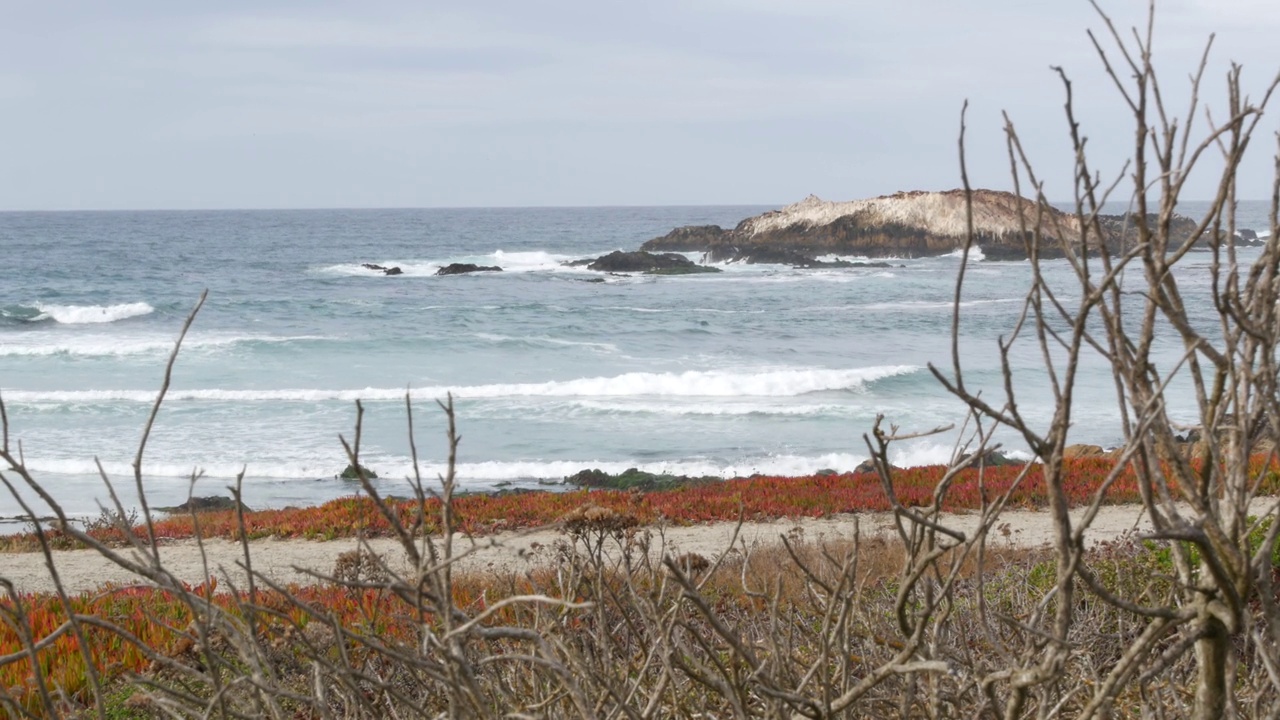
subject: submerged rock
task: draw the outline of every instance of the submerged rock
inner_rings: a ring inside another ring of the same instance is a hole
[[[636,468],[630,468],[616,475],[597,469],[586,469],[565,478],[564,483],[586,488],[647,491],[671,489],[685,486],[721,482],[720,478],[713,476],[695,477],[680,475],[658,474],[642,471]]]
[[[397,266],[393,266],[389,267],[371,263],[362,263],[363,268],[375,271],[380,271],[384,273],[384,275],[400,275],[404,273],[401,268]]]
[[[247,513],[253,511],[242,503],[238,504],[233,498],[220,496],[207,496],[205,497],[193,497],[178,506],[155,508],[159,511],[171,514],[182,513],[222,511],[240,509]]]
[[[484,266],[468,263],[452,263],[437,270],[435,276],[442,276],[463,274],[477,272],[501,272],[503,268],[496,266]]]
[[[1063,450],[1062,460],[1071,460],[1095,457],[1101,457],[1105,456],[1107,451],[1100,446],[1091,444],[1076,444],[1067,446]]]
[[[716,268],[700,265],[677,253],[653,253],[645,251],[629,252],[615,251],[587,263],[586,268],[593,270],[614,273],[625,273],[632,272],[671,275],[721,272]]]
[[[977,467],[980,463],[986,467],[996,467],[1010,465],[1024,465],[1024,462],[1008,456],[996,450],[988,450],[986,453],[975,459],[971,467]],[[961,456],[959,462],[964,462],[974,457],[972,453]]]
[[[344,479],[359,479],[361,471],[367,479],[375,479],[379,476],[375,472],[362,465],[358,466],[350,464],[338,475]]]

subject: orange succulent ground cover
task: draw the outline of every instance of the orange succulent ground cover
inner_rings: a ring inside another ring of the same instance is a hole
[[[156,671],[168,658],[184,662],[200,661],[192,641],[198,636],[190,606],[171,592],[144,587],[105,587],[101,591],[68,598],[70,609],[79,619],[89,652],[83,653],[73,632],[63,632],[55,641],[39,651],[36,667],[24,657],[0,666],[0,692],[38,716],[41,706],[37,691],[37,672],[48,687],[60,689],[76,705],[85,705],[91,688],[87,662],[92,662],[104,686],[129,675]],[[269,646],[282,647],[295,640],[296,629],[319,617],[336,620],[343,627],[391,641],[409,641],[424,619],[406,613],[407,605],[393,594],[377,590],[355,591],[336,586],[290,587],[289,596],[275,591],[258,592],[257,605],[269,611],[259,615],[259,636]],[[66,624],[67,612],[55,594],[21,596],[23,619],[31,631],[30,641],[39,642]],[[455,606],[469,610],[482,609],[486,590],[477,579],[460,579],[455,585]],[[187,589],[207,598],[236,616],[245,619],[232,593],[218,592],[216,579]],[[0,657],[25,649],[9,622],[0,627]],[[0,601],[0,611],[13,617],[14,601]],[[508,611],[494,614],[497,622],[511,622]],[[247,593],[239,592],[239,602],[248,601]],[[101,626],[108,622],[125,633]],[[215,635],[210,641],[216,650],[219,640]],[[528,587],[510,589],[528,592]]]
[[[454,507],[461,531],[482,533],[550,524],[586,502],[629,513],[641,522],[695,523],[722,520],[817,516],[839,513],[888,510],[891,503],[879,478],[873,473],[802,477],[753,477],[645,494],[605,490],[458,496]],[[145,671],[157,655],[172,656],[189,643],[190,608],[168,592],[140,587],[111,588],[70,598],[69,607],[76,615],[112,623],[133,634],[137,641],[127,641],[118,633],[85,624],[87,652],[82,653],[73,634],[67,631],[38,653],[38,670],[25,658],[0,665],[0,690],[33,707],[36,672],[74,698],[88,690],[86,655],[107,679]],[[325,538],[389,535],[390,525],[368,498],[351,497],[314,507],[246,513],[245,532],[249,538]],[[404,605],[388,593],[372,590],[361,593],[338,587],[318,586],[290,589],[295,599],[346,624],[374,630],[380,635],[409,637],[420,618],[404,616]],[[0,657],[21,652],[26,645],[14,626],[21,623],[31,630],[26,642],[38,642],[66,623],[67,609],[55,595],[26,595],[0,600]],[[944,510],[979,508],[983,497],[996,498],[1015,483],[1023,466],[1003,466],[958,472],[945,495]],[[188,538],[196,535],[196,521],[202,537],[238,538],[240,533],[234,512],[168,518],[155,524],[159,537]],[[1067,494],[1073,505],[1089,502],[1115,465],[1106,458],[1085,458],[1067,462]],[[935,466],[898,470],[893,475],[894,491],[905,506],[929,504],[946,468]],[[1011,494],[1012,507],[1042,508],[1047,502],[1041,468],[1033,466]],[[1132,503],[1140,499],[1137,473],[1131,468],[1121,473],[1104,493],[1107,503]],[[1280,493],[1280,464],[1260,458],[1254,463],[1262,494]],[[258,601],[301,624],[308,613],[282,596],[266,592]],[[464,579],[457,587],[459,608],[482,602],[486,589]],[[195,589],[231,609],[237,598],[216,590],[216,580]],[[28,550],[37,547],[30,535],[4,538],[2,550]],[[403,522],[410,524],[419,511],[414,502],[395,503]],[[426,502],[426,530],[433,530],[439,501]],[[289,623],[276,623],[281,633]]]
[[[612,490],[456,495],[454,509],[458,531],[474,534],[542,526],[553,523],[585,502],[629,513],[642,523],[665,522],[681,524],[736,520],[740,515],[748,520],[787,517],[818,517],[839,513],[888,511],[892,505],[877,474],[869,473],[798,477],[757,476],[646,493]],[[325,540],[356,536],[376,537],[391,535],[391,525],[367,497],[350,496],[312,507],[247,512],[244,516],[244,534],[250,539],[272,538]],[[1020,464],[959,471],[951,482],[944,497],[943,510],[953,511],[979,508],[984,497],[994,500],[1014,485],[1024,468]],[[155,523],[158,538],[183,539],[195,537],[238,539],[242,536],[234,510],[168,517]],[[1114,468],[1114,461],[1106,458],[1082,458],[1065,462],[1066,490],[1071,505],[1087,504]],[[894,470],[893,487],[898,499],[906,506],[929,504],[946,467],[924,466]],[[1010,496],[1010,507],[1025,509],[1043,508],[1048,504],[1041,468],[1033,465]],[[1114,504],[1140,502],[1138,474],[1130,465],[1106,488],[1105,501]],[[1260,494],[1280,493],[1280,465],[1261,456],[1254,460],[1254,473],[1261,477]],[[33,551],[39,548],[33,535],[0,536],[0,551]],[[391,501],[403,524],[410,526],[420,511],[415,501]],[[435,532],[440,502],[429,498],[423,507],[426,531]],[[103,540],[123,540],[115,530],[101,533]],[[134,528],[139,537],[145,537],[143,528]]]

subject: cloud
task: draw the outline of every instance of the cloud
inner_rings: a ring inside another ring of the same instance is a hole
[[[1073,78],[1081,118],[1102,163],[1124,155],[1130,136],[1123,106],[1100,66],[1084,30],[1102,26],[1086,3],[1028,3],[1011,0],[905,0],[899,3],[851,3],[832,0],[711,0],[610,4],[565,0],[483,0],[447,7],[397,0],[345,3],[232,0],[211,6],[124,0],[113,4],[22,5],[0,35],[0,121],[10,136],[25,139],[12,151],[10,179],[0,178],[0,199],[14,207],[103,207],[291,204],[340,203],[360,175],[360,204],[618,204],[789,201],[812,191],[840,199],[958,182],[954,142],[961,103],[970,100],[971,161],[984,183],[1008,183],[1000,111],[1009,110],[1030,152],[1057,183],[1072,176],[1061,108],[1064,91],[1050,65],[1063,65]],[[1178,0],[1159,7],[1157,61],[1167,70],[1163,88],[1179,108],[1209,30],[1220,30],[1210,77],[1218,86],[1228,57],[1247,62],[1246,79],[1269,77],[1276,69],[1270,50],[1280,19],[1269,1],[1214,5],[1205,0]],[[1146,21],[1137,3],[1114,7],[1120,31]],[[112,162],[113,183],[100,180]]]

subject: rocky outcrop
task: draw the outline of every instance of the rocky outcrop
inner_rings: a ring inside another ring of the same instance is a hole
[[[1106,456],[1107,452],[1101,446],[1090,444],[1076,444],[1067,446],[1063,449],[1062,460],[1073,460]]]
[[[1192,248],[1200,250],[1208,249],[1212,246],[1213,228],[1209,226],[1204,233],[1196,235],[1199,223],[1196,219],[1174,214],[1170,221],[1169,231],[1173,241],[1180,244],[1195,234],[1197,239]],[[1140,235],[1136,221],[1140,216],[1129,214],[1099,216],[1099,223],[1103,231],[1117,238],[1122,247],[1131,246]],[[1258,246],[1264,244],[1253,229],[1237,228],[1234,239],[1237,246]],[[1160,220],[1156,214],[1149,214],[1145,217],[1148,228],[1155,228]]]
[[[865,200],[832,203],[813,196],[784,208],[743,220],[733,229],[716,232],[714,227],[681,228],[643,244],[643,251],[703,251],[720,258],[752,255],[763,249],[786,249],[809,256],[829,254],[875,257],[915,257],[948,254],[961,246],[966,230],[965,192],[957,190],[945,192],[908,192]],[[1026,240],[1020,225],[1019,210],[1034,216],[1035,204],[1006,192],[974,190],[974,222],[977,244],[988,257],[1026,256]],[[1065,213],[1050,211],[1067,231],[1079,226]]]
[[[726,236],[731,232],[717,225],[680,226],[658,240],[664,241],[665,246],[669,249],[680,251],[685,250],[691,251],[723,244]]]
[[[338,476],[343,479],[359,479],[362,473],[366,479],[375,479],[378,477],[377,473],[362,465],[358,465],[349,464]]]
[[[721,478],[714,476],[706,476],[698,477],[682,475],[658,474],[643,471],[636,468],[630,468],[618,474],[611,474],[599,469],[586,469],[565,478],[563,483],[586,488],[601,489],[651,491],[668,490],[684,487],[719,483]]]
[[[503,268],[496,266],[484,266],[468,263],[452,263],[437,270],[435,276],[443,276],[464,274],[476,272],[500,272]]]
[[[1025,462],[1011,457],[1001,452],[994,450],[988,450],[980,456],[976,456],[973,454],[965,454],[961,456],[959,462],[961,463],[972,460],[972,467],[977,467],[980,465],[987,467],[996,467],[1010,465],[1022,465],[1026,464]]]
[[[615,273],[637,273],[671,275],[719,272],[719,269],[700,265],[677,253],[653,253],[645,251],[629,252],[615,251],[587,263],[586,267],[592,270]]]
[[[362,267],[370,270],[383,272],[386,275],[391,276],[404,274],[401,268],[397,266],[390,266],[390,267],[369,263],[363,263]]]
[[[706,252],[714,261],[777,256],[781,252],[810,259],[819,255],[857,255],[869,257],[918,257],[948,254],[962,247],[968,228],[966,194],[962,189],[942,192],[902,192],[888,196],[844,202],[825,201],[813,196],[784,208],[745,219],[730,231],[716,226],[693,226],[678,228],[664,236],[647,241],[640,249],[648,251]],[[976,190],[972,193],[973,230],[976,244],[987,260],[1025,260],[1033,234],[1026,231],[1039,220],[1042,229],[1039,253],[1042,258],[1063,258],[1066,246],[1078,248],[1081,224],[1077,216],[1002,191]],[[1129,215],[1100,216],[1101,234],[1091,233],[1088,254],[1114,253],[1137,236]],[[1175,217],[1171,228],[1175,238],[1188,238],[1196,231],[1196,222],[1187,218]],[[783,261],[798,267],[814,267],[800,262]]]
[[[191,497],[188,501],[176,506],[155,508],[159,511],[171,514],[211,512],[233,510],[238,508],[246,512],[253,512],[250,508],[229,497],[217,496],[207,496],[205,497]]]

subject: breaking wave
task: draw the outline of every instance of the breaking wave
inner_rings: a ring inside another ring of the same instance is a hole
[[[513,397],[789,397],[824,391],[864,391],[868,384],[885,378],[917,372],[916,366],[874,366],[854,369],[790,369],[748,373],[717,371],[690,371],[682,373],[631,373],[610,377],[598,377],[540,383],[439,386],[409,389],[410,397],[429,400],[444,397],[448,392],[462,400]],[[286,389],[264,390],[212,389],[172,389],[167,396],[170,401],[274,401],[278,402],[367,401],[398,401],[404,399],[405,388],[368,388],[361,389]],[[15,403],[153,402],[155,391],[123,390],[15,391],[6,392],[6,400]]]
[[[558,481],[585,469],[599,469],[615,475],[633,467],[649,473],[730,478],[760,474],[778,476],[806,476],[828,469],[843,473],[853,471],[868,456],[851,453],[828,453],[817,455],[768,455],[744,458],[737,462],[712,459],[689,459],[662,461],[594,460],[535,460],[493,461],[456,464],[456,476],[462,484],[510,481]],[[243,471],[246,477],[281,480],[331,478],[341,467],[332,459],[312,462],[291,462],[187,464],[172,462],[149,462],[144,467],[144,475],[152,477],[190,478],[195,471],[208,478],[233,478]],[[406,457],[367,457],[367,465],[379,475],[383,484],[400,482],[413,475],[412,461]],[[70,475],[98,475],[97,466],[93,460],[31,460],[27,466],[34,472]],[[948,457],[932,446],[898,452],[891,459],[895,465],[905,467],[945,463]],[[133,471],[127,460],[103,461],[103,469],[112,477],[131,476]],[[427,460],[419,463],[419,470],[424,478],[433,478],[447,469],[443,462]]]
[[[0,345],[0,356],[21,356],[38,357],[62,355],[80,357],[120,357],[134,355],[161,355],[172,351],[176,339],[172,336],[160,336],[124,338],[98,334],[45,339],[41,337],[21,338]],[[244,344],[263,343],[273,344],[328,339],[322,336],[228,336],[224,337],[187,337],[183,346],[185,352],[226,348]]]
[[[51,321],[61,324],[102,324],[150,314],[156,309],[144,301],[131,303],[108,305],[63,305],[38,303],[0,308],[0,317],[23,322],[33,322]]]
[[[439,269],[453,263],[471,263],[481,265],[501,267],[504,272],[575,271],[579,269],[564,266],[564,262],[579,259],[577,255],[562,255],[542,251],[512,252],[498,250],[489,254],[455,257],[442,259],[382,260],[371,262],[384,267],[400,267],[401,275],[411,277],[434,276]],[[384,276],[383,271],[366,267],[363,261],[318,267],[315,271],[323,274],[361,277],[372,276]]]

